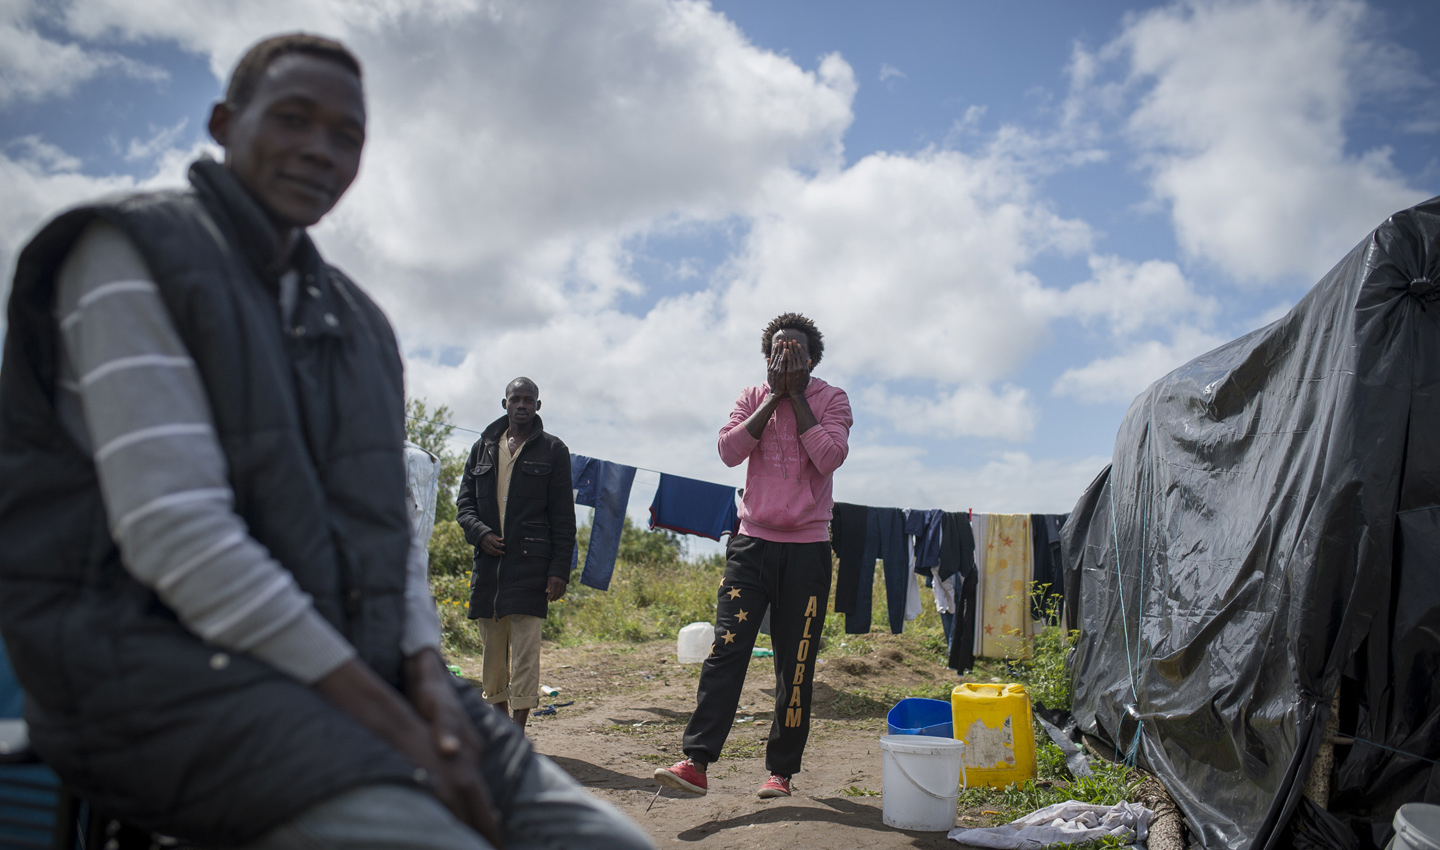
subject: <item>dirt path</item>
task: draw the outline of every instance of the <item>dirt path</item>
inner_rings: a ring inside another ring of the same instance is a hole
[[[953,672],[911,653],[887,634],[873,638],[874,651],[862,656],[824,658],[817,671],[811,735],[803,771],[796,776],[794,797],[759,801],[754,793],[768,775],[764,767],[764,746],[770,723],[774,694],[772,661],[767,658],[753,658],[736,723],[722,759],[710,767],[710,794],[697,800],[666,790],[657,800],[653,770],[679,761],[682,730],[694,703],[699,667],[675,663],[673,642],[617,646],[545,647],[542,654],[542,682],[561,691],[547,701],[576,703],[532,720],[529,734],[537,747],[593,792],[620,808],[650,833],[660,848],[771,850],[775,848],[959,848],[942,833],[902,832],[882,824],[880,736],[886,733],[885,714],[895,698],[941,682],[958,682]],[[966,817],[966,825],[990,825],[978,811]],[[461,659],[467,674],[478,675],[478,659]]]

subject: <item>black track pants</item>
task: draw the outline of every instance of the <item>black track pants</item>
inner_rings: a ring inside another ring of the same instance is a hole
[[[684,734],[683,751],[695,761],[716,762],[733,724],[758,627],[767,606],[772,608],[771,624],[776,676],[775,711],[765,757],[768,771],[788,776],[798,773],[808,736],[813,681],[820,637],[827,608],[831,577],[831,560],[829,543],[778,543],[737,534],[727,547],[727,565],[718,596],[716,638],[712,653],[703,665],[698,688],[697,705]]]

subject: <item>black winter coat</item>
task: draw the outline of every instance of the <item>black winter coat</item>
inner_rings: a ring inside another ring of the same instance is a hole
[[[499,533],[500,520],[496,495],[498,444],[509,424],[503,416],[485,429],[467,459],[457,500],[457,519],[469,543],[476,547],[468,616],[472,619],[499,617],[517,614],[545,617],[548,607],[546,591],[550,576],[569,580],[576,533],[569,448],[559,439],[545,431],[538,415],[534,425],[539,431],[521,448],[511,481],[504,526],[505,555],[497,557],[486,554],[478,547],[482,537],[489,532]]]

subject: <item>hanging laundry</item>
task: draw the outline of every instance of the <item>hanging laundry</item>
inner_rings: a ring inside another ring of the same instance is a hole
[[[1026,514],[990,514],[986,523],[986,549],[981,606],[984,633],[979,654],[985,657],[1015,659],[1030,658],[1031,617],[1028,589],[1032,567],[1030,517]]]
[[[958,577],[940,578],[938,567],[932,567],[930,571],[931,588],[937,613],[940,617],[947,646],[952,638],[953,633],[954,615],[957,608],[957,602],[955,590]]]
[[[980,655],[984,636],[983,628],[984,624],[983,605],[986,571],[985,566],[988,556],[988,549],[986,541],[987,514],[973,513],[970,518],[972,533],[976,546],[975,562],[976,566],[975,607],[974,611],[972,648],[975,655]]]
[[[1032,580],[1036,585],[1044,588],[1042,593],[1037,593],[1032,600],[1032,614],[1035,620],[1047,620],[1053,624],[1058,622],[1062,612],[1064,593],[1063,563],[1061,558],[1060,529],[1068,515],[1049,515],[1031,514],[1033,566]]]
[[[949,576],[945,580],[955,582],[953,624],[948,637],[949,653],[946,666],[959,672],[969,671],[974,665],[976,602],[976,577],[975,542],[969,517],[964,513],[945,513],[943,520],[940,552],[941,564],[937,571],[940,576]]]
[[[580,455],[571,454],[572,485],[577,503],[594,509],[585,565],[580,577],[581,584],[603,591],[608,590],[620,544],[624,520],[636,471],[636,468]],[[578,546],[572,558],[572,571],[578,559]]]
[[[906,585],[906,593],[904,621],[909,622],[919,617],[923,610],[920,587],[915,568],[912,561],[910,568],[905,577]]]
[[[686,534],[705,537],[719,541],[723,535],[734,535],[738,525],[738,514],[735,501],[736,491],[733,487],[662,473],[659,485],[650,508],[650,529],[661,528]]]
[[[873,595],[874,566],[877,559],[883,559],[888,619],[892,633],[899,634],[903,632],[905,608],[907,596],[905,580],[913,581],[906,544],[904,514],[899,508],[872,508],[867,509],[867,527],[857,587],[857,594],[854,612],[846,615],[846,631],[850,634],[862,634],[870,632]]]
[[[836,582],[834,610],[837,614],[851,614],[855,611],[860,579],[861,563],[865,551],[868,507],[845,503],[834,503],[831,525],[831,546],[837,557]]]
[[[930,568],[939,566],[939,553],[941,537],[941,522],[944,512],[940,510],[927,510],[905,509],[906,523],[906,533],[914,538],[913,545],[914,566],[917,573],[926,573]]]

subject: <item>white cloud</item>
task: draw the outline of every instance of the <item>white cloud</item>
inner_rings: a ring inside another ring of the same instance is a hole
[[[870,505],[1000,513],[1063,513],[1071,511],[1091,481],[1110,460],[1107,455],[1072,459],[1036,458],[1024,452],[999,452],[978,466],[968,467],[936,462],[926,451],[917,447],[873,445],[855,446],[845,464],[835,475],[836,499]]]
[[[881,63],[878,77],[880,82],[884,83],[892,79],[904,79],[908,76],[904,72],[893,66],[887,63]]]
[[[870,386],[860,393],[860,407],[865,414],[887,421],[899,433],[945,439],[972,436],[1018,441],[1030,439],[1039,415],[1026,389],[1007,384],[997,392],[982,384],[962,384],[952,392],[933,391],[925,396],[893,394],[882,385]]]
[[[69,95],[77,85],[103,72],[118,73],[137,78],[157,81],[167,78],[164,71],[112,52],[92,49],[72,43],[64,43],[47,38],[35,29],[35,20],[41,13],[29,3],[10,1],[0,4],[0,106],[19,101],[34,101],[49,97]]]
[[[1026,268],[1040,253],[1085,251],[1092,237],[1085,223],[1056,215],[1035,196],[1026,178],[1006,159],[971,157],[955,151],[928,151],[912,156],[874,154],[843,171],[784,181],[774,188],[736,265],[737,275],[727,301],[745,325],[759,325],[780,309],[802,309],[844,343],[827,352],[826,362],[841,373],[937,380],[947,384],[988,383],[1010,374],[1034,349],[1047,328],[1050,294]]]
[[[285,26],[324,18],[366,62],[371,123],[365,161],[357,185],[320,232],[341,264],[370,271],[369,279],[402,328],[420,328],[441,345],[463,344],[481,331],[522,323],[537,326],[572,309],[602,307],[639,287],[625,270],[625,240],[679,221],[716,221],[751,208],[769,179],[792,169],[819,170],[836,165],[855,87],[851,68],[837,56],[826,57],[813,72],[750,44],[734,25],[701,3],[636,1],[567,7],[498,4],[465,14],[454,8],[409,12],[370,29],[376,6],[297,3]],[[210,22],[216,55],[241,39]],[[273,18],[261,25],[246,20],[249,34],[281,26]],[[204,38],[199,25],[186,25],[187,39]]]
[[[182,119],[172,126],[157,128],[152,127],[151,136],[145,139],[131,139],[126,147],[124,157],[128,162],[147,161],[164,155],[175,148],[189,124],[188,119]]]
[[[1214,298],[1197,293],[1178,266],[1168,261],[1153,260],[1137,263],[1113,256],[1090,256],[1089,263],[1092,275],[1089,280],[1071,287],[1056,298],[1057,313],[1089,321],[1101,317],[1107,320],[1112,331],[1116,336],[1131,334],[1144,327],[1159,328],[1169,327],[1179,319],[1208,319],[1219,307]]]
[[[1129,402],[1153,382],[1197,356],[1224,343],[1229,339],[1183,325],[1174,329],[1169,344],[1153,339],[1132,344],[1118,355],[1097,359],[1082,367],[1068,369],[1056,380],[1052,388],[1053,395],[1070,397],[1085,403]]]
[[[1038,415],[1025,390],[1011,385],[991,387],[1038,345],[1054,312],[1053,295],[1023,269],[1041,251],[1083,251],[1091,237],[1083,223],[1059,218],[1030,196],[1029,185],[1007,162],[932,151],[915,157],[876,155],[847,169],[806,176],[788,171],[769,177],[751,227],[736,258],[709,289],[663,299],[642,317],[608,307],[602,291],[633,291],[620,249],[572,264],[571,275],[592,288],[574,287],[546,318],[467,339],[468,358],[454,366],[411,360],[411,391],[452,407],[461,421],[484,424],[497,415],[498,388],[515,375],[527,373],[541,382],[543,396],[565,398],[547,412],[547,424],[586,435],[576,451],[715,480],[737,478],[707,450],[741,386],[764,379],[757,333],[774,314],[794,308],[812,315],[826,335],[828,350],[816,374],[851,390],[858,423],[877,423],[943,440],[966,436],[1025,439],[1033,432]],[[924,398],[888,390],[885,379],[929,381],[935,390]]]
[[[172,150],[155,158],[151,174],[141,179],[125,176],[94,176],[80,173],[78,160],[57,147],[34,137],[24,137],[0,151],[0,196],[6,200],[0,207],[0,271],[4,276],[0,283],[0,303],[8,300],[17,253],[46,219],[63,209],[110,193],[182,185],[187,164],[204,149],[199,147],[192,150]],[[5,326],[0,322],[0,335]]]
[[[1428,193],[1412,185],[1394,168],[1388,147],[1353,152],[1348,146],[1344,123],[1363,97],[1396,95],[1424,84],[1416,58],[1369,36],[1371,10],[1358,0],[1303,2],[1299,0],[1191,0],[1129,17],[1123,34],[1100,51],[1100,58],[1123,63],[1138,104],[1128,119],[1129,137],[1142,153],[1154,197],[1168,206],[1182,250],[1215,264],[1237,279],[1262,282],[1296,274],[1317,277],[1390,213],[1424,199]],[[1116,83],[1077,85],[1076,102],[1114,103]],[[1095,80],[1094,57],[1076,58],[1071,73],[1078,83]]]
[[[7,147],[16,154],[15,159],[25,163],[33,170],[54,173],[66,173],[79,171],[82,164],[79,159],[69,154],[61,148],[46,141],[38,135],[33,134],[14,139]]]
[[[448,368],[429,360],[411,358],[407,374],[407,391],[453,408],[456,422],[479,428],[501,415],[499,404],[505,382],[519,375],[529,375],[539,383],[546,427],[563,437],[579,453],[711,480],[740,483],[744,472],[725,469],[714,450],[714,440],[742,386],[763,380],[763,360],[751,338],[758,335],[758,328],[746,335],[746,346],[719,327],[721,313],[715,293],[698,293],[665,300],[643,318],[610,311],[559,315],[540,328],[523,327],[477,338],[463,363]]]

